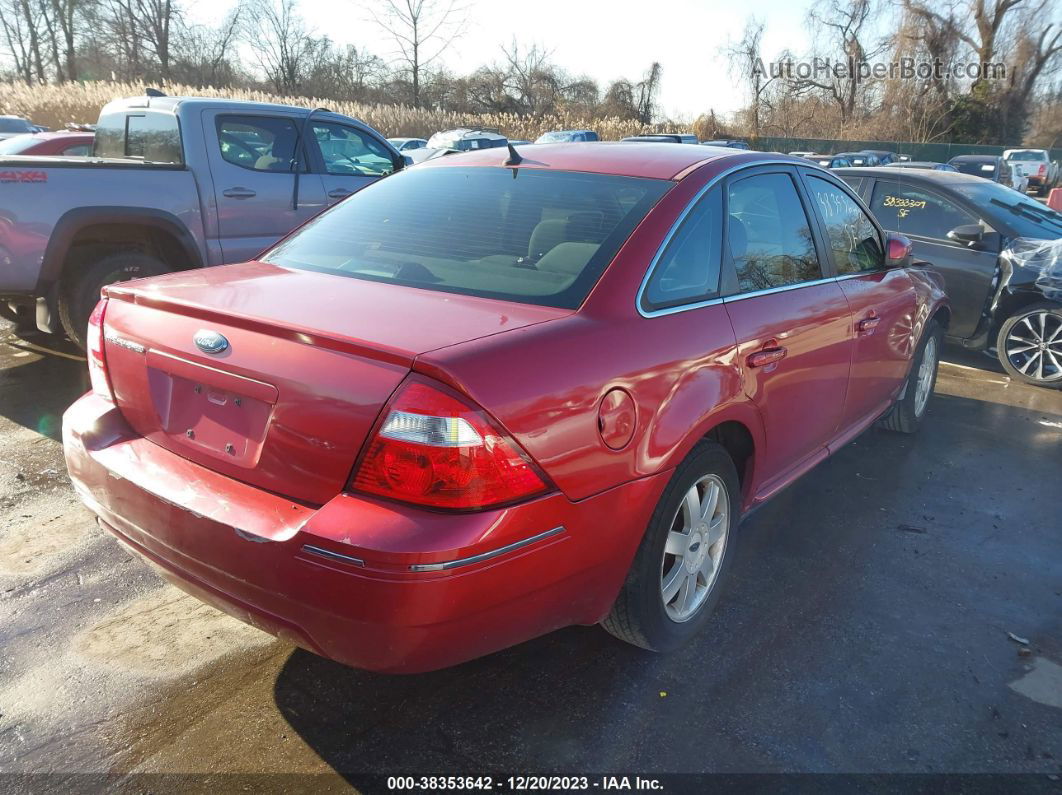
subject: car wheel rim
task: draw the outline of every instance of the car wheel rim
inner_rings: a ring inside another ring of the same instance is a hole
[[[924,349],[918,375],[915,397],[915,413],[919,418],[924,413],[932,389],[934,376],[937,365],[937,342],[935,337],[930,337]]]
[[[1050,382],[1062,380],[1062,316],[1046,311],[1038,311],[1025,316],[1012,326],[1007,336],[1005,347],[1005,353],[1010,364],[1018,372],[1031,379],[1042,382]]]
[[[725,484],[716,475],[705,475],[694,483],[685,494],[670,523],[661,566],[660,591],[666,613],[671,620],[681,623],[692,619],[704,604],[717,579],[729,533],[729,501]]]

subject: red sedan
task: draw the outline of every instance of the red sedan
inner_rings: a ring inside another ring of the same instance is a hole
[[[29,133],[8,138],[0,142],[0,155],[80,156],[86,156],[91,154],[94,138],[94,134],[90,132],[71,132],[58,131],[52,132]]]
[[[592,144],[485,150],[426,162],[359,191],[250,263],[185,272],[110,286],[89,322],[88,346],[92,391],[67,410],[63,438],[71,479],[103,526],[184,589],[262,629],[349,665],[389,672],[419,672],[459,663],[567,625],[601,623],[616,636],[652,650],[674,649],[704,625],[721,590],[741,514],[775,494],[877,420],[906,433],[918,427],[934,385],[941,334],[950,317],[938,276],[911,262],[909,242],[885,235],[847,185],[804,160],[779,155],[656,144]]]

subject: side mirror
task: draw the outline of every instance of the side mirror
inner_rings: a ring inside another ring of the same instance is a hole
[[[953,241],[972,246],[978,243],[982,240],[984,233],[983,228],[978,224],[963,224],[951,230],[947,233],[947,238]]]
[[[885,264],[887,268],[893,268],[906,267],[910,265],[912,252],[912,243],[908,238],[902,235],[890,233],[887,237],[886,250],[886,259]]]
[[[409,155],[402,154],[402,158],[404,166],[406,167],[414,165],[413,158]]]

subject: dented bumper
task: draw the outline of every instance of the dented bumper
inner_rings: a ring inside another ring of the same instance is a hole
[[[106,528],[181,588],[247,622],[312,651],[356,667],[389,672],[419,672],[455,664],[572,624],[591,624],[601,619],[615,598],[668,473],[635,481],[575,503],[557,492],[517,506],[469,514],[444,514],[342,492],[320,507],[300,503],[222,475],[172,453],[133,433],[114,404],[90,394],[77,401],[64,415],[63,436],[68,469],[77,492]]]

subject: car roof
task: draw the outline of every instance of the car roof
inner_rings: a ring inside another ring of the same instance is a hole
[[[523,150],[520,168],[534,168],[662,179],[680,179],[698,166],[711,162],[736,165],[779,160],[807,166],[806,160],[775,153],[770,154],[737,149],[686,146],[657,142],[587,142],[583,143],[545,143]],[[418,170],[427,167],[504,167],[509,155],[505,147],[472,151],[429,160],[417,166]]]
[[[919,180],[933,183],[949,185],[970,184],[981,184],[985,182],[984,178],[959,172],[913,169],[909,169],[887,166],[869,168],[859,167],[838,169],[833,172],[837,176],[882,177],[892,176],[901,177],[906,181]]]
[[[962,162],[993,161],[1001,159],[1001,157],[997,155],[957,155],[959,156],[952,157],[949,162],[961,161]]]

